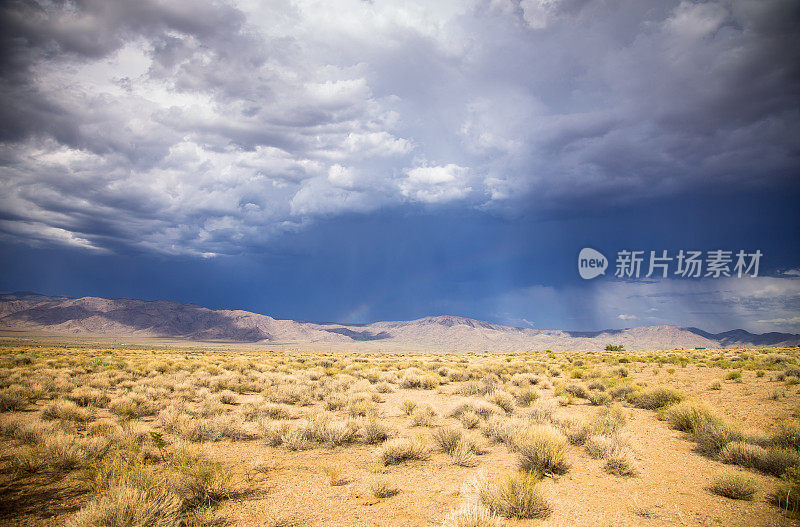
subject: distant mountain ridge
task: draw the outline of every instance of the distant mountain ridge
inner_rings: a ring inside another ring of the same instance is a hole
[[[124,337],[152,337],[207,341],[288,343],[386,341],[452,350],[488,350],[493,351],[550,350],[559,351],[603,349],[607,344],[621,344],[630,350],[777,346],[798,345],[800,335],[784,333],[753,334],[741,329],[715,334],[696,328],[665,325],[635,327],[622,330],[584,331],[540,330],[507,326],[458,316],[431,316],[409,321],[386,321],[367,324],[346,324],[277,319],[269,316],[240,310],[213,310],[197,305],[162,300],[148,301],[125,298],[114,299],[93,297],[74,298],[46,296],[27,292],[0,295],[0,331]]]

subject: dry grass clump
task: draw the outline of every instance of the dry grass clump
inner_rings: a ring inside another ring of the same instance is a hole
[[[592,405],[597,406],[601,406],[609,404],[612,400],[612,396],[608,392],[604,391],[590,391],[587,396],[587,398]]]
[[[241,406],[241,413],[244,418],[249,421],[254,421],[263,418],[267,418],[279,420],[282,419],[292,419],[297,416],[285,406],[267,401],[262,401],[258,402],[248,402]]]
[[[493,514],[509,518],[526,519],[547,517],[552,510],[542,495],[539,486],[541,475],[537,473],[521,471],[503,475],[497,482],[490,482],[482,472],[464,489],[464,494],[471,503],[484,507]]]
[[[605,459],[611,457],[614,453],[622,451],[627,447],[627,442],[618,435],[595,434],[590,436],[585,443],[586,450],[590,457],[597,459]]]
[[[632,392],[628,397],[628,402],[638,408],[654,410],[677,403],[684,399],[685,395],[680,391],[671,387],[661,386],[645,389],[636,392]]]
[[[338,486],[343,485],[347,483],[347,479],[343,477],[343,469],[341,465],[335,464],[326,464],[322,466],[322,470],[328,479],[331,486]]]
[[[757,480],[753,477],[745,473],[739,472],[725,472],[715,476],[709,488],[710,491],[718,495],[737,500],[752,500],[758,488]]]
[[[437,415],[431,406],[427,405],[412,412],[411,419],[412,426],[423,426],[428,427],[433,425],[437,416]]]
[[[430,457],[429,449],[422,439],[418,437],[416,438],[397,438],[386,442],[377,454],[384,465],[392,465],[401,463],[412,460],[426,460]]]
[[[582,419],[576,418],[568,418],[555,421],[554,424],[560,428],[572,445],[583,445],[591,434],[593,429]]]
[[[565,387],[563,391],[577,398],[581,398],[585,399],[588,398],[588,392],[584,386],[576,384],[572,384]]]
[[[505,517],[526,519],[531,518],[542,518],[548,516],[551,510],[549,505],[542,495],[538,486],[541,478],[538,474],[530,472],[519,472],[502,477],[495,490],[484,493],[480,499],[493,511]]]
[[[603,466],[605,471],[613,475],[625,477],[634,477],[638,472],[633,453],[626,440],[619,435],[626,422],[626,416],[621,406],[615,404],[609,407],[603,408],[593,418],[591,428],[593,432],[584,442],[587,453],[593,458],[606,460]]]
[[[525,472],[533,471],[542,474],[563,474],[570,468],[566,458],[568,441],[565,435],[552,425],[534,425],[513,436],[513,448],[517,452],[519,469]]]
[[[303,419],[292,426],[287,424],[273,425],[264,425],[262,432],[268,444],[275,446],[282,444],[291,450],[304,450],[310,448],[315,444],[327,444],[331,446],[337,446],[356,441],[359,430],[359,423],[351,419],[342,420],[334,418],[331,414],[319,414],[311,418]]]
[[[110,398],[105,391],[87,386],[81,386],[71,391],[66,397],[68,399],[81,406],[93,406],[102,408],[107,406],[110,401]]]
[[[389,382],[383,381],[382,381],[375,386],[375,390],[380,393],[392,393],[395,391],[391,384]]]
[[[402,404],[402,409],[404,414],[409,416],[413,413],[417,406],[416,402],[415,402],[411,400],[404,400]]]
[[[434,389],[438,387],[441,382],[439,377],[435,375],[425,373],[416,368],[408,368],[403,374],[400,380],[400,384],[401,388],[410,389]]]
[[[507,414],[513,413],[514,409],[514,397],[509,393],[501,390],[497,390],[488,395],[488,400],[499,407]]]
[[[449,453],[450,456],[454,465],[465,467],[472,467],[477,465],[478,461],[475,455],[482,453],[482,452],[475,442],[467,438],[462,438]]]
[[[775,492],[771,497],[771,501],[791,514],[796,515],[800,512],[800,467],[790,467],[782,477],[782,480]]]
[[[455,465],[468,467],[477,465],[477,460],[475,456],[485,453],[483,448],[472,438],[464,434],[463,430],[449,427],[443,427],[434,431],[433,435],[433,439],[440,449],[451,457]]]
[[[721,419],[715,411],[701,401],[695,400],[685,400],[667,408],[665,415],[666,419],[672,427],[678,430],[694,434],[700,427],[707,423],[721,423]]]
[[[618,403],[611,406],[602,408],[594,416],[591,423],[591,428],[594,433],[609,435],[617,434],[624,426],[627,420],[625,411]]]
[[[89,410],[80,407],[72,401],[60,399],[47,405],[42,411],[41,418],[45,420],[58,420],[79,422],[83,423],[92,419],[92,414]]]
[[[41,436],[38,442],[30,446],[16,455],[12,460],[12,465],[16,470],[31,473],[44,472],[58,474],[62,474],[87,465],[92,460],[103,453],[100,443],[90,442],[82,442],[88,448],[82,448],[76,436],[58,431],[54,433]],[[107,447],[107,443],[103,442],[103,447]]]
[[[461,422],[465,429],[473,429],[477,427],[480,422],[480,418],[474,411],[470,410],[462,413],[458,416],[459,421]]]
[[[456,447],[463,437],[463,432],[457,428],[447,427],[442,427],[435,430],[432,435],[434,441],[443,452],[450,454]]]
[[[155,415],[158,410],[157,406],[140,394],[133,393],[114,399],[110,402],[109,407],[111,412],[125,419],[136,419],[147,416]]]
[[[219,464],[209,462],[189,450],[170,451],[164,462],[159,464],[145,464],[130,458],[124,452],[112,455],[93,465],[86,476],[97,496],[75,515],[68,524],[73,527],[116,526],[156,527],[165,526],[190,525],[201,516],[209,516],[202,510],[230,495],[230,479]]]
[[[800,450],[800,424],[793,423],[784,421],[778,424],[776,431],[773,434],[771,440],[775,445],[788,448],[792,448]]]
[[[527,407],[536,400],[540,397],[540,393],[537,389],[532,386],[521,388],[514,392],[514,397],[518,405],[523,407]]]
[[[638,472],[632,451],[627,448],[614,450],[606,457],[606,461],[603,468],[607,472],[613,475],[625,477],[631,477],[636,476]]]
[[[716,456],[724,449],[726,445],[734,441],[739,441],[743,438],[741,432],[737,429],[723,420],[705,420],[699,422],[696,426],[694,432],[693,437],[697,444],[698,451],[709,456]]]
[[[387,498],[395,495],[399,493],[399,490],[389,478],[385,477],[376,477],[369,482],[369,492],[375,497],[379,499]]]
[[[741,441],[734,441],[727,444],[720,452],[720,460],[725,463],[734,464],[748,468],[752,468],[771,475],[779,477],[785,473],[788,468],[795,466],[800,466],[800,453],[794,450],[773,446],[766,448]]]
[[[378,409],[375,403],[368,399],[357,399],[349,402],[347,406],[347,411],[351,417],[361,417],[370,415],[374,416],[378,414]]]
[[[548,422],[551,420],[556,407],[556,402],[552,399],[539,398],[530,407],[530,412],[528,416],[532,421],[541,423]]]
[[[111,487],[93,500],[69,520],[67,527],[128,526],[137,527],[175,527],[180,521],[182,506],[181,499],[168,489],[153,487],[144,489],[124,484],[119,484]]]
[[[392,433],[391,429],[374,418],[369,418],[361,421],[358,428],[359,432],[364,443],[369,444],[377,444],[387,440]]]
[[[218,399],[222,404],[233,405],[237,404],[237,394],[230,390],[226,389],[221,391],[217,394]]]
[[[509,523],[495,514],[485,506],[481,504],[471,503],[466,503],[461,506],[450,513],[441,524],[441,527],[507,527]]]
[[[28,397],[26,397],[23,391],[15,387],[0,389],[0,412],[17,411],[24,409],[29,403]]]
[[[240,416],[228,414],[223,414],[210,418],[197,418],[186,421],[179,431],[185,438],[195,442],[208,441],[220,441],[224,439],[239,440],[251,438],[251,434],[247,430],[244,425],[244,421]]]
[[[517,420],[510,419],[497,416],[493,416],[481,425],[481,432],[491,441],[495,443],[502,443],[511,444],[514,436],[517,432],[521,423]]]

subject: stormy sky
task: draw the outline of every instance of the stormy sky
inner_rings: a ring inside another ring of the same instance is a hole
[[[122,296],[195,302],[212,307],[242,308],[288,318],[364,322],[448,313],[537,328],[591,329],[669,323],[719,330],[800,331],[800,4],[793,0],[668,1],[510,0],[436,2],[300,1],[181,2],[88,0],[40,2],[4,1],[0,12],[0,288],[77,296]],[[612,260],[619,249],[763,251],[759,277],[618,279],[611,272],[590,282],[579,279],[575,261],[581,247],[596,247]]]

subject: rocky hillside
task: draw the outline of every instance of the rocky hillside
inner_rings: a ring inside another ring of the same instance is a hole
[[[452,350],[601,350],[608,344],[622,344],[629,350],[654,349],[741,347],[796,345],[800,342],[800,335],[780,333],[752,334],[743,330],[734,330],[718,334],[709,333],[699,329],[665,325],[593,332],[577,332],[510,327],[457,316],[437,316],[408,321],[390,321],[361,325],[351,325],[275,319],[269,316],[240,310],[213,310],[196,305],[164,301],[148,301],[125,299],[48,297],[31,293],[0,294],[0,330],[11,332],[127,337],[153,337],[208,341],[293,343],[386,341]]]

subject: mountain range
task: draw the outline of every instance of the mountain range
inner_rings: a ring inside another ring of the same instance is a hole
[[[431,316],[409,321],[388,321],[365,324],[346,324],[277,319],[269,316],[241,310],[213,310],[196,305],[159,300],[147,301],[126,298],[68,297],[53,297],[27,292],[0,295],[0,332],[6,335],[31,334],[122,337],[165,338],[192,341],[285,344],[319,343],[348,343],[376,341],[447,350],[510,351],[545,350],[562,351],[603,349],[607,344],[622,345],[628,350],[787,346],[800,344],[800,334],[776,333],[755,334],[740,329],[714,334],[696,328],[660,325],[587,332],[544,330],[506,326],[457,316]]]

